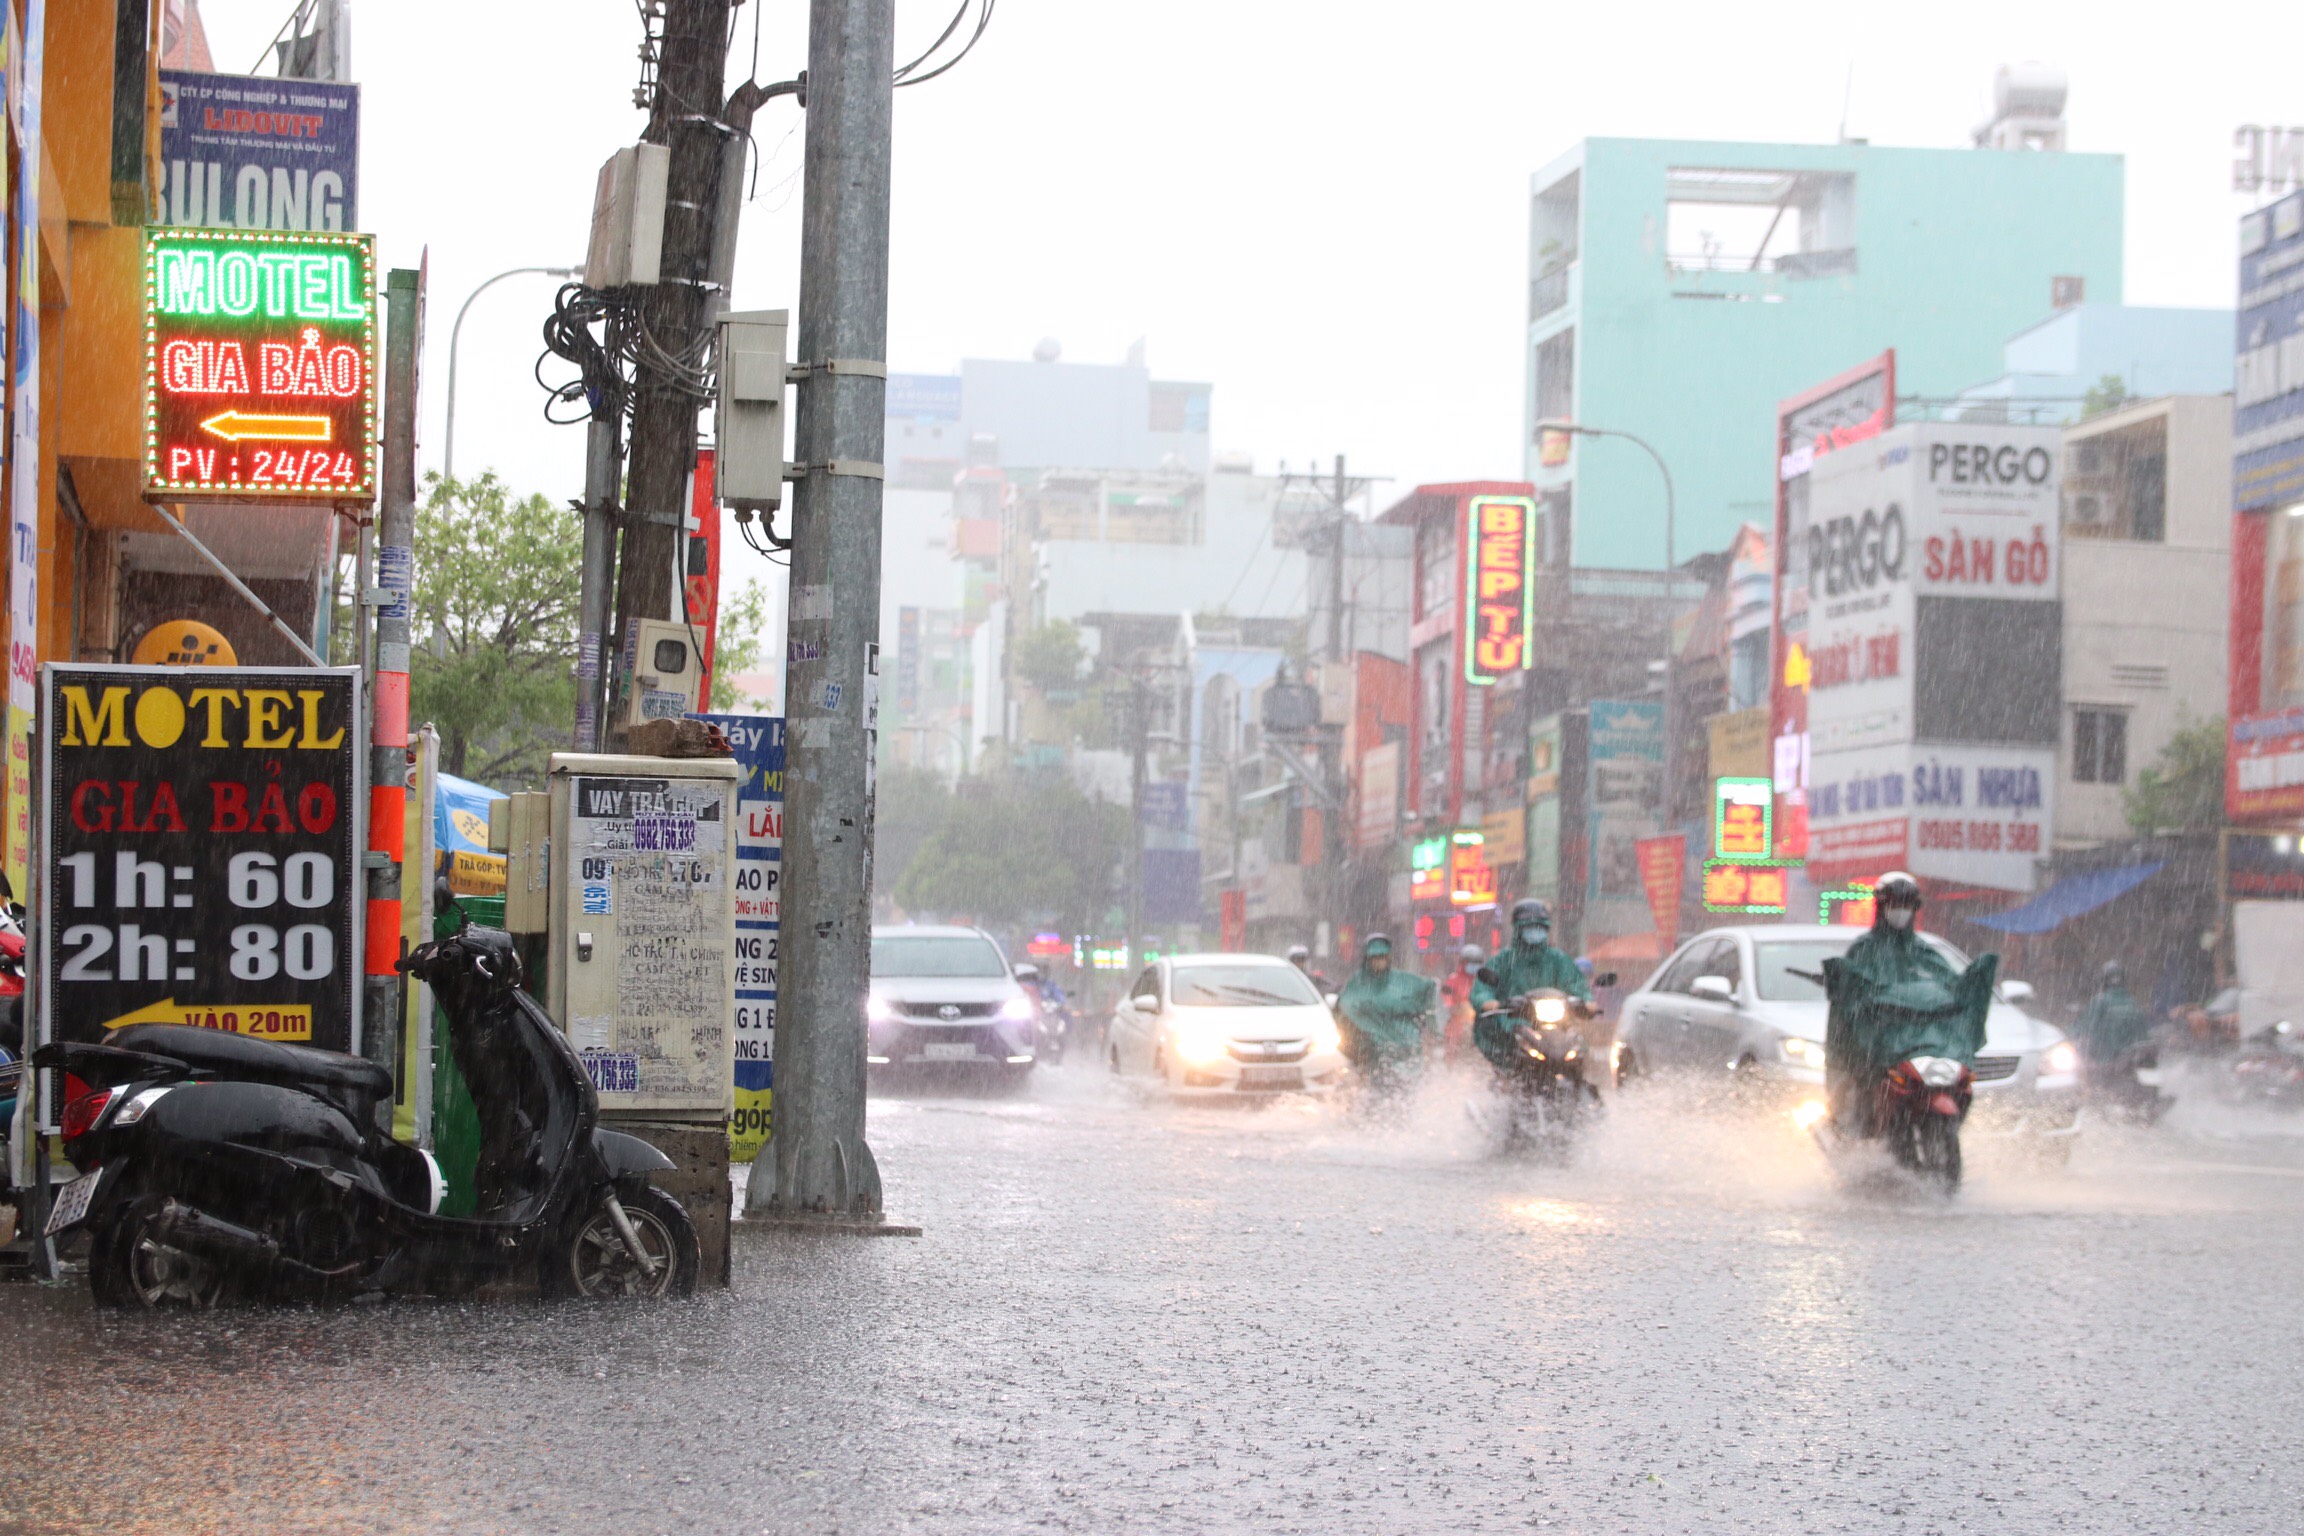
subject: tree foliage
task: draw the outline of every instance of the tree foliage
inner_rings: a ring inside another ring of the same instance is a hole
[[[722,604],[714,651],[714,665],[709,681],[709,710],[727,712],[768,702],[745,694],[737,682],[739,675],[759,670],[765,656],[765,634],[768,593],[764,584],[756,578],[747,581],[735,601]]]
[[[1073,688],[1079,682],[1087,656],[1078,627],[1070,621],[1058,619],[1039,626],[1017,641],[1011,664],[1016,676],[1042,692]]]
[[[902,906],[999,925],[1051,921],[1076,931],[1094,926],[1119,896],[1127,827],[1125,809],[1087,797],[1060,771],[1012,773],[964,783],[892,887]]]
[[[573,659],[576,647],[582,540],[579,520],[538,493],[518,500],[491,471],[466,481],[430,474],[416,520],[415,587],[412,621],[411,718],[433,724],[441,736],[441,766],[450,773],[501,784],[540,782],[548,752],[566,746],[574,718]]]
[[[2106,373],[2084,393],[2081,417],[2086,420],[2118,408],[2129,401],[2130,397],[2124,378],[2115,373]]]
[[[2132,828],[2142,836],[2167,831],[2207,831],[2222,826],[2225,813],[2225,770],[2226,724],[2222,717],[2177,730],[2152,764],[2137,775],[2135,786],[2124,793],[2125,813]]]

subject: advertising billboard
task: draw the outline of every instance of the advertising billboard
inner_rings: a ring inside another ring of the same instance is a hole
[[[339,1051],[353,1051],[364,896],[355,832],[362,788],[357,669],[158,668],[47,665],[41,672],[45,774],[38,898],[40,1007],[48,1038],[100,1043],[111,1030],[138,1023],[186,1024]]]
[[[733,1102],[729,1127],[732,1160],[750,1162],[765,1144],[772,1130],[773,1050],[777,1006],[785,747],[785,720],[776,717],[711,713],[700,717],[721,727],[744,774],[737,795]]]
[[[1483,495],[1469,498],[1466,516],[1466,580],[1464,640],[1465,679],[1473,685],[1488,686],[1510,672],[1526,669],[1531,664],[1530,631],[1532,623],[1535,515],[1532,497]]]
[[[1809,795],[1811,826],[1810,872],[1818,881],[1872,877],[1899,866],[1918,875],[2006,891],[2029,892],[2035,888],[2037,862],[2049,852],[2057,757],[2053,749],[1976,744],[1900,744],[1820,757]]]
[[[2296,520],[2277,514],[2304,501],[2304,277],[2304,193],[2294,193],[2241,219],[2234,403],[2234,512],[2226,808],[2233,821],[2292,820],[2304,811],[2304,649],[2280,637],[2295,633],[2304,611],[2304,541]]]
[[[1773,629],[1769,695],[1769,756],[1777,803],[1775,830],[1778,857],[1795,861],[1805,856],[1807,828],[1805,795],[1809,758],[1809,480],[1817,462],[1832,454],[1880,435],[1894,423],[1895,353],[1890,350],[1779,404],[1775,450],[1778,469],[1774,540],[1777,575],[1771,621]]]
[[[143,489],[149,499],[367,501],[376,491],[377,348],[373,237],[153,228],[144,233],[145,347]]]
[[[238,76],[165,69],[160,71],[161,223],[172,226],[345,233],[357,229],[359,86],[331,81]]]

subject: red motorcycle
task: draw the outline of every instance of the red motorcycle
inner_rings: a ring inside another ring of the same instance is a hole
[[[1960,1129],[1973,1101],[1973,1073],[1967,1065],[1944,1057],[1916,1057],[1899,1064],[1882,1077],[1875,1091],[1873,1125],[1900,1167],[1953,1193],[1962,1177]]]

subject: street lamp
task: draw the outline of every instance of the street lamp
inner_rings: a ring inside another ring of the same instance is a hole
[[[1674,731],[1674,658],[1672,640],[1676,555],[1674,486],[1667,464],[1650,443],[1633,433],[1616,429],[1587,426],[1564,420],[1540,420],[1537,424],[1542,455],[1549,462],[1565,462],[1564,452],[1555,459],[1549,449],[1567,436],[1610,437],[1628,441],[1646,453],[1660,471],[1665,493],[1665,604],[1663,675],[1664,700],[1663,727],[1665,768],[1664,811],[1668,820],[1671,814]]]
[[[450,359],[447,388],[442,475],[453,479],[457,362],[461,328],[472,304],[486,289],[509,277],[527,274],[542,274],[563,277],[578,276],[582,267],[554,266],[525,266],[507,270],[489,278],[472,291],[460,308],[452,330]]]

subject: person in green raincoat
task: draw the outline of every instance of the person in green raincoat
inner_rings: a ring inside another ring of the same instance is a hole
[[[1390,939],[1381,933],[1370,935],[1363,945],[1361,964],[1339,996],[1337,1006],[1345,1056],[1372,1081],[1394,1083],[1418,1069],[1427,1039],[1437,1034],[1436,987],[1427,979],[1393,968]]]
[[[2102,967],[2100,990],[2087,1006],[2074,1028],[2075,1041],[2089,1067],[2106,1068],[2146,1039],[2151,1023],[2149,1016],[2127,990],[2122,965],[2110,961]]]
[[[1521,1058],[1512,1036],[1517,1020],[1503,1010],[1512,999],[1542,989],[1557,989],[1582,1002],[1590,1002],[1589,983],[1572,958],[1550,944],[1551,924],[1548,907],[1540,899],[1523,898],[1511,909],[1512,942],[1501,950],[1486,968],[1495,981],[1476,980],[1469,995],[1476,1016],[1472,1038],[1477,1049],[1501,1072],[1521,1071]]]
[[[1874,927],[1842,955],[1822,962],[1829,1007],[1826,1044],[1827,1095],[1835,1124],[1853,1135],[1872,1135],[1876,1084],[1892,1068],[1915,1057],[1942,1057],[1972,1066],[1983,1041],[1999,956],[1983,955],[1962,971],[1920,937],[1916,925],[1923,898],[1915,878],[1900,871],[1884,875],[1874,887]]]

